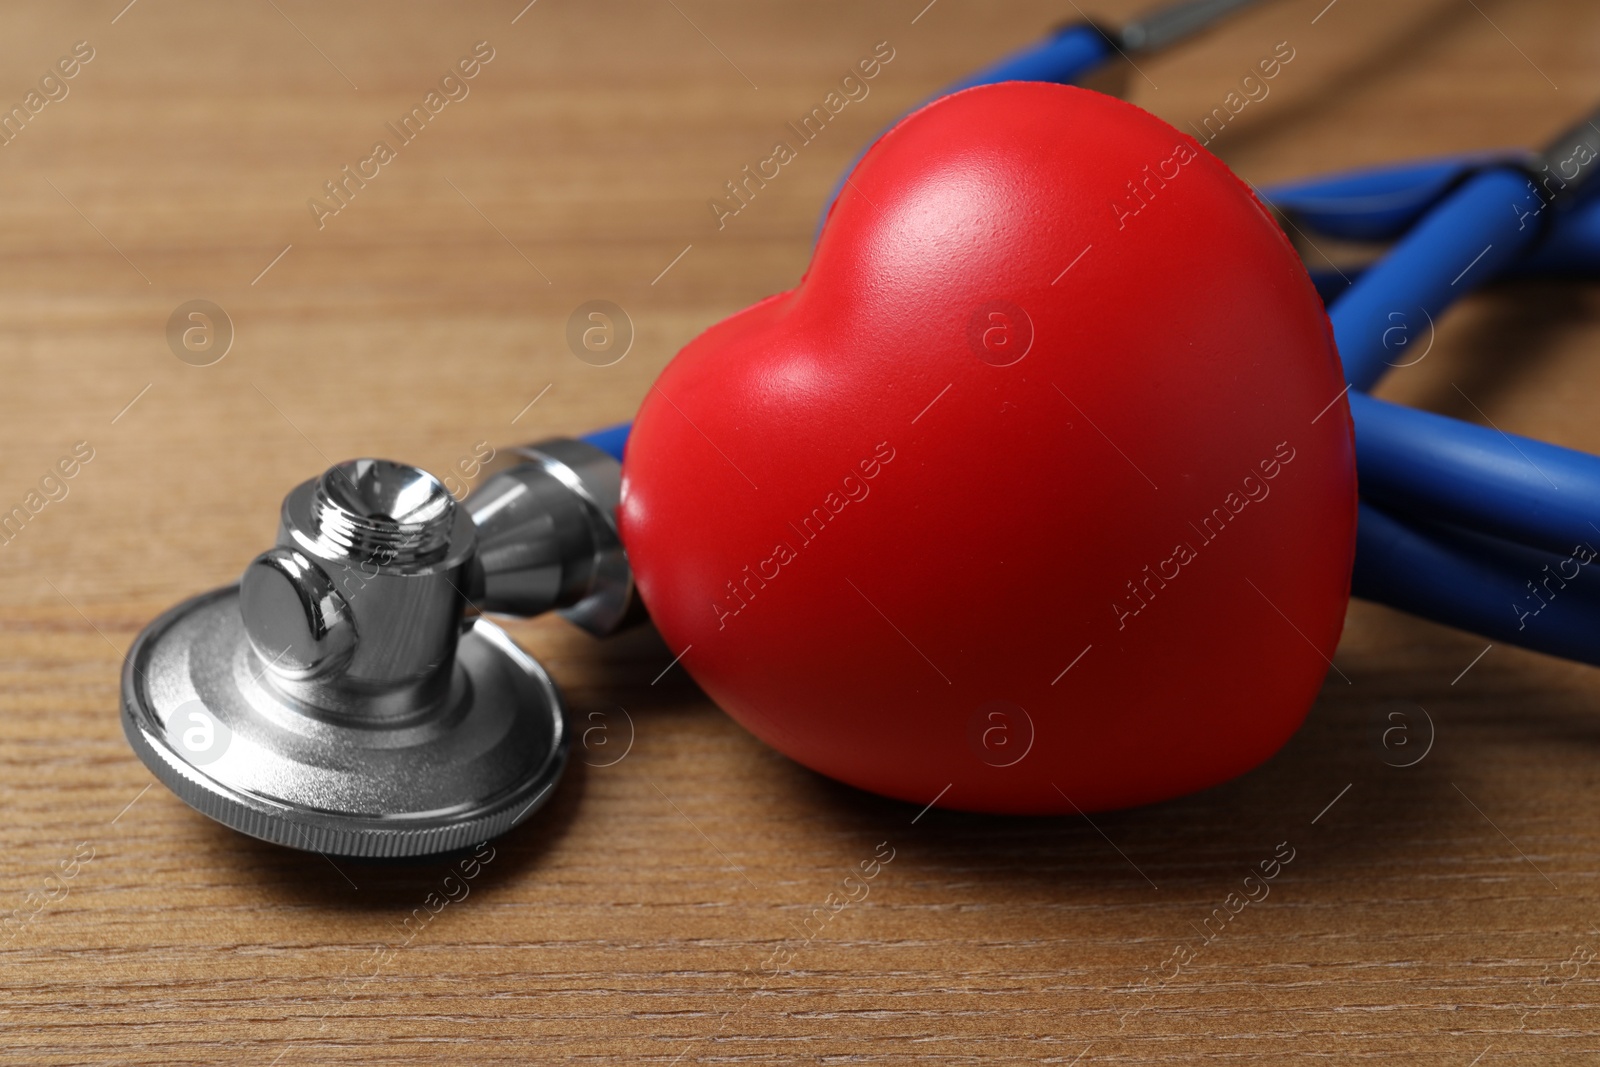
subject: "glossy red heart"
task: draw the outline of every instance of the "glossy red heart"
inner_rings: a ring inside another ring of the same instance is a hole
[[[1247,187],[1189,137],[1127,103],[1072,87],[1012,82],[948,96],[903,120],[865,155],[829,218],[802,283],[708,329],[673,359],[641,407],[626,454],[621,524],[641,593],[661,633],[706,693],[756,735],[805,765],[858,787],[921,804],[1001,812],[1088,812],[1158,800],[1218,783],[1261,763],[1295,731],[1317,693],[1342,630],[1357,520],[1352,429],[1327,319],[1298,256]]]

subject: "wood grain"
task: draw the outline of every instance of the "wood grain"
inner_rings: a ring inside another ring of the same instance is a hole
[[[1600,683],[1592,672],[1356,604],[1331,679],[1303,731],[1266,767],[1200,797],[1088,819],[988,819],[882,801],[812,776],[743,733],[692,686],[649,631],[598,644],[551,620],[514,627],[563,685],[581,722],[608,722],[541,817],[497,843],[462,901],[405,926],[451,868],[340,863],[256,843],[196,816],[153,781],[125,746],[117,720],[119,658],[141,625],[176,599],[226,581],[269,539],[280,494],[336,457],[381,453],[442,470],[473,449],[625,419],[672,352],[710,322],[793,283],[805,266],[816,206],[858,145],[943,83],[1075,13],[1046,2],[733,3],[727,0],[327,6],[295,1],[211,5],[101,0],[0,11],[0,101],[18,101],[79,40],[96,54],[0,155],[0,505],[18,503],[78,440],[95,456],[0,555],[0,907],[32,911],[53,871],[77,872],[0,950],[0,1061],[22,1064],[696,1062],[1581,1063],[1599,1056]],[[1280,40],[1297,58],[1212,147],[1254,182],[1390,158],[1539,141],[1600,98],[1600,10],[1582,0],[1280,0],[1128,75],[1129,98],[1180,126],[1201,117]],[[1600,452],[1600,299],[1589,284],[1501,288],[1443,322],[1434,354],[1388,387],[1392,396],[1459,414],[1455,381],[1500,425]],[[871,90],[721,231],[705,202],[880,40],[897,50]],[[496,50],[470,87],[319,230],[306,204],[482,39]],[[562,340],[571,309],[601,297],[626,307],[638,331],[629,357],[606,369],[580,363]],[[167,316],[195,297],[221,304],[237,331],[225,360],[195,368],[168,351]],[[1386,766],[1377,743],[1387,710],[1423,707],[1436,729],[1429,755],[1408,770]],[[1202,924],[1283,841],[1294,854],[1262,899],[1202,943]],[[846,870],[892,848],[866,899],[834,913],[825,904]],[[1102,0],[1092,13],[1115,21],[1136,5]]]

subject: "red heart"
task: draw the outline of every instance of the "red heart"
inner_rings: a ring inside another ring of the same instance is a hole
[[[995,812],[1076,812],[1151,802],[1215,784],[1261,763],[1298,728],[1330,665],[1348,600],[1356,515],[1353,434],[1327,318],[1297,255],[1247,187],[1186,135],[1127,103],[1072,87],[1010,82],[948,96],[902,121],[866,154],[830,217],[802,283],[708,329],[672,360],[637,415],[625,464],[621,526],[642,595],[661,633],[705,692],[755,734],[803,764],[853,785],[913,802]]]

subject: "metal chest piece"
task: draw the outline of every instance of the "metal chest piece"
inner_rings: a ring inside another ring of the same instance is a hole
[[[291,491],[283,503],[277,543],[249,563],[239,583],[183,602],[156,619],[135,639],[123,670],[123,725],[129,742],[150,770],[187,804],[236,830],[283,845],[341,856],[419,856],[466,847],[509,830],[548,799],[565,766],[569,742],[560,695],[544,669],[479,612],[531,615],[554,609],[595,634],[609,633],[636,615],[631,577],[616,529],[621,466],[607,454],[581,441],[555,440],[511,450],[512,464],[493,473],[460,505],[436,478],[415,467],[371,458],[342,463]]]

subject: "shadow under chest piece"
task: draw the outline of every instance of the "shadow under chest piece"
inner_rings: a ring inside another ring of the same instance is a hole
[[[123,671],[123,727],[131,745],[152,772],[187,804],[236,830],[286,846],[345,856],[418,856],[470,846],[515,826],[548,798],[565,766],[568,747],[560,695],[546,672],[481,612],[528,616],[554,609],[595,635],[611,632],[638,615],[631,574],[616,529],[621,465],[586,442],[554,439],[515,450],[459,505],[440,481],[418,468],[373,458],[344,462],[292,490],[283,503],[277,543],[248,564],[239,583],[185,601],[149,624],[131,647]]]

